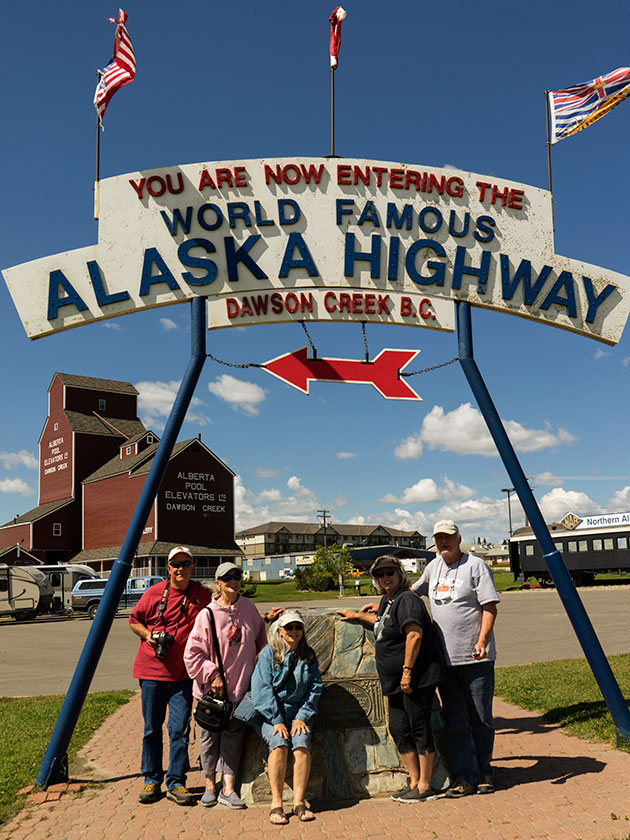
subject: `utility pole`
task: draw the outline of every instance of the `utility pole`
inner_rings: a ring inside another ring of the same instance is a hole
[[[512,524],[511,505],[511,501],[510,497],[512,492],[515,492],[515,487],[509,488],[502,488],[501,491],[507,493],[508,510],[509,520],[509,535],[511,539],[513,532]]]
[[[327,548],[327,532],[326,530],[328,522],[328,517],[330,513],[330,510],[322,509],[318,509],[317,512],[319,516],[322,520],[324,531],[324,548]]]

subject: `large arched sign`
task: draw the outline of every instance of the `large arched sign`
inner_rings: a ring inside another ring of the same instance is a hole
[[[141,309],[178,303],[199,295],[208,297],[210,328],[305,320],[401,324],[453,331],[455,299],[540,321],[612,344],[619,342],[628,315],[630,283],[629,277],[554,254],[550,193],[532,186],[450,169],[436,169],[418,165],[354,159],[289,158],[192,164],[121,175],[100,182],[99,244],[37,260],[4,271],[5,279],[30,339]]]

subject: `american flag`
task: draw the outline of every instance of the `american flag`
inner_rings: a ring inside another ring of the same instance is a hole
[[[134,80],[136,70],[135,57],[132,45],[125,24],[128,14],[120,8],[118,20],[108,18],[108,22],[116,23],[116,30],[114,44],[114,52],[109,64],[103,70],[95,92],[94,103],[97,112],[99,124],[102,128],[102,121],[109,103],[115,92],[121,87]]]
[[[342,21],[346,18],[347,12],[342,6],[337,6],[329,18],[330,26],[330,59],[331,67],[334,71],[338,65],[338,58],[341,42],[341,29]]]
[[[590,125],[605,115],[630,95],[630,68],[620,68],[586,83],[575,85],[569,88],[551,92],[550,107],[552,128],[551,139],[552,144],[581,130]]]

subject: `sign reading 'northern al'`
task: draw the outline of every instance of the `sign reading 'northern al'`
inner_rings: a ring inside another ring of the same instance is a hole
[[[540,321],[613,344],[619,340],[628,316],[630,277],[554,254],[550,193],[534,187],[456,170],[368,160],[303,158],[200,163],[122,175],[101,181],[98,244],[5,269],[4,276],[29,337],[35,338],[61,330],[147,308],[179,303],[200,295],[208,298],[210,328],[310,320],[399,324],[453,331],[456,299]]]

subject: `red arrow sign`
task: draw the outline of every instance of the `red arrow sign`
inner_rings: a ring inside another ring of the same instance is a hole
[[[420,351],[384,349],[370,363],[357,360],[308,358],[306,346],[295,351],[273,359],[261,365],[268,372],[308,395],[311,380],[371,384],[387,399],[406,399],[419,400],[423,399],[399,376],[399,371],[407,365]]]

